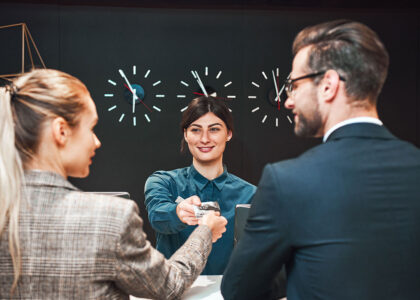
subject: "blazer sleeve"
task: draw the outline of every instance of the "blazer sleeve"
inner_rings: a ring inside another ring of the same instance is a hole
[[[147,180],[145,184],[145,204],[148,214],[149,221],[154,230],[163,234],[174,234],[179,232],[189,226],[181,221],[176,213],[177,202],[176,204],[173,199],[174,197],[171,186],[175,184],[170,177],[158,172],[154,172]]]
[[[226,270],[224,274],[221,286],[221,292],[225,299],[270,299],[275,292],[271,290],[276,276],[287,259],[291,252],[291,244],[288,232],[288,217],[286,203],[282,196],[282,192],[280,187],[281,183],[276,177],[275,171],[271,165],[267,165],[264,170],[256,192],[253,198],[250,213],[242,236],[239,242],[235,247]]]
[[[130,207],[124,217],[120,235],[116,248],[116,275],[115,282],[119,288],[129,294],[139,297],[143,297],[157,299],[175,299],[180,297],[184,292],[194,281],[203,270],[212,247],[211,230],[206,226],[199,226],[190,236],[183,246],[167,260],[160,252],[153,248],[147,239],[142,227],[143,223],[138,214],[138,209],[136,204],[130,201]]]

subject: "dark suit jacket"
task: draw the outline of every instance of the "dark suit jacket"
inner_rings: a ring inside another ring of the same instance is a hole
[[[288,278],[287,287],[287,299],[359,299],[420,299],[420,150],[409,143],[396,139],[385,127],[367,123],[358,123],[342,127],[333,132],[327,142],[312,149],[295,159],[267,165],[265,169],[253,200],[249,218],[243,235],[233,253],[222,283],[222,294],[227,299],[269,299],[271,282],[281,266],[286,264]]]

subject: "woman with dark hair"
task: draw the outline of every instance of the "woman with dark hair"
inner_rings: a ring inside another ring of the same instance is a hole
[[[175,255],[167,259],[150,245],[142,228],[142,221],[138,214],[138,208],[134,201],[106,195],[86,193],[77,189],[68,181],[68,177],[87,177],[94,153],[102,145],[93,131],[98,119],[95,105],[85,85],[74,76],[55,70],[35,70],[17,77],[7,88],[0,88],[0,299],[128,299],[128,294],[155,299],[178,299],[198,276],[204,267],[213,243],[225,232],[226,219],[216,214],[208,214],[201,219],[198,227]],[[21,181],[24,185],[21,191]]]
[[[183,114],[181,122],[181,129],[184,137],[181,143],[181,151],[187,146],[193,158],[192,166],[168,171],[157,171],[148,178],[145,185],[145,202],[150,222],[157,234],[157,248],[168,258],[184,243],[196,226],[199,220],[195,212],[200,205],[205,202],[217,202],[222,216],[228,220],[227,231],[219,241],[214,244],[206,266],[202,273],[204,275],[212,275],[223,274],[233,247],[234,219],[235,208],[237,204],[249,203],[255,191],[255,186],[236,176],[227,172],[226,166],[223,165],[223,155],[226,144],[232,138],[233,130],[233,118],[227,106],[220,100],[210,97],[203,96],[193,100]]]

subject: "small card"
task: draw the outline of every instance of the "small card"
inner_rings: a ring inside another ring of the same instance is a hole
[[[213,202],[209,201],[211,202],[203,202],[202,201],[201,206],[194,206],[194,212],[197,219],[201,218],[202,217],[211,211],[215,211],[220,212],[220,207],[218,203],[219,202]]]

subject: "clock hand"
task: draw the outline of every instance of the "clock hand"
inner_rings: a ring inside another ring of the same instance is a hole
[[[276,93],[276,97],[275,97],[274,101],[278,101],[279,104],[280,100],[280,92],[279,94],[276,78],[274,72],[274,70],[272,70],[272,74],[275,88]]]
[[[283,92],[285,87],[285,85],[284,83],[281,89],[280,88],[279,96],[280,98],[280,96]],[[278,110],[280,110],[280,100],[278,103]],[[290,74],[287,78],[288,80],[290,78]]]
[[[132,90],[134,91],[132,99],[132,112],[134,115],[135,111],[135,102],[136,98],[135,100],[136,93],[136,89]]]
[[[213,95],[214,94],[210,95],[210,96],[214,97],[212,98],[226,100],[226,98],[222,97],[211,96]],[[205,96],[205,94],[197,92],[193,92],[193,94],[201,96]]]
[[[121,76],[122,76],[125,81],[127,85],[126,87],[129,89],[135,98],[136,99],[138,98],[135,92],[134,93],[130,83],[127,78],[122,69],[119,69],[119,72]]]
[[[199,76],[197,71],[195,71],[195,74],[197,81],[205,96],[208,97],[208,94]],[[194,75],[194,70],[193,73]]]
[[[135,91],[134,93],[132,88],[131,90],[127,84],[124,84],[125,87],[130,90],[130,91],[133,95],[133,99],[135,97],[137,99],[151,112],[153,111],[138,97],[137,96],[135,93]]]

